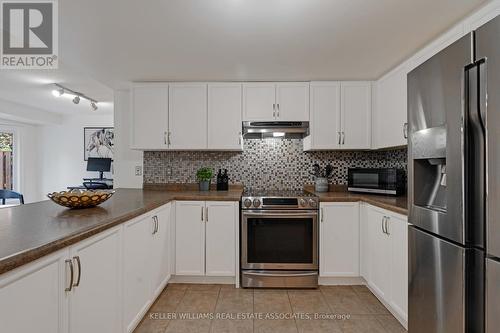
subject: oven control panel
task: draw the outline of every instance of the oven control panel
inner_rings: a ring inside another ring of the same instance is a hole
[[[244,196],[241,201],[242,205],[242,209],[318,209],[319,205],[319,201],[316,196],[294,197],[258,197]]]

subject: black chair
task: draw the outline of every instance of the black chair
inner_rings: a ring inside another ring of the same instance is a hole
[[[84,182],[83,185],[87,190],[94,190],[103,189],[105,190],[110,188],[109,185],[103,182]]]
[[[22,194],[9,190],[0,189],[0,198],[2,201],[2,205],[5,205],[6,203],[6,199],[18,199],[20,203],[20,204],[24,204],[24,199]]]

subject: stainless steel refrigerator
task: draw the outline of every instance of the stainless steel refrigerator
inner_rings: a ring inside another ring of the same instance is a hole
[[[408,95],[409,151],[408,168],[409,190],[409,228],[408,232],[409,252],[409,333],[500,332],[500,16],[454,43],[408,74]]]

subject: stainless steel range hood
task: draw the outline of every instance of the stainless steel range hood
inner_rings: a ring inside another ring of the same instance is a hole
[[[309,134],[309,122],[297,122],[275,121],[245,121],[243,124],[243,137],[247,139],[259,138],[267,138],[271,137],[280,138],[303,138]]]

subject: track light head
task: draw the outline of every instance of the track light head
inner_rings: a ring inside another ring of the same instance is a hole
[[[79,104],[80,100],[80,97],[79,96],[75,96],[73,99],[73,103],[75,104]]]
[[[52,92],[53,96],[58,97],[62,96],[64,94],[64,90],[63,88],[60,88],[52,90]]]
[[[98,109],[97,102],[92,101],[91,100],[90,105],[93,111],[96,111]]]

